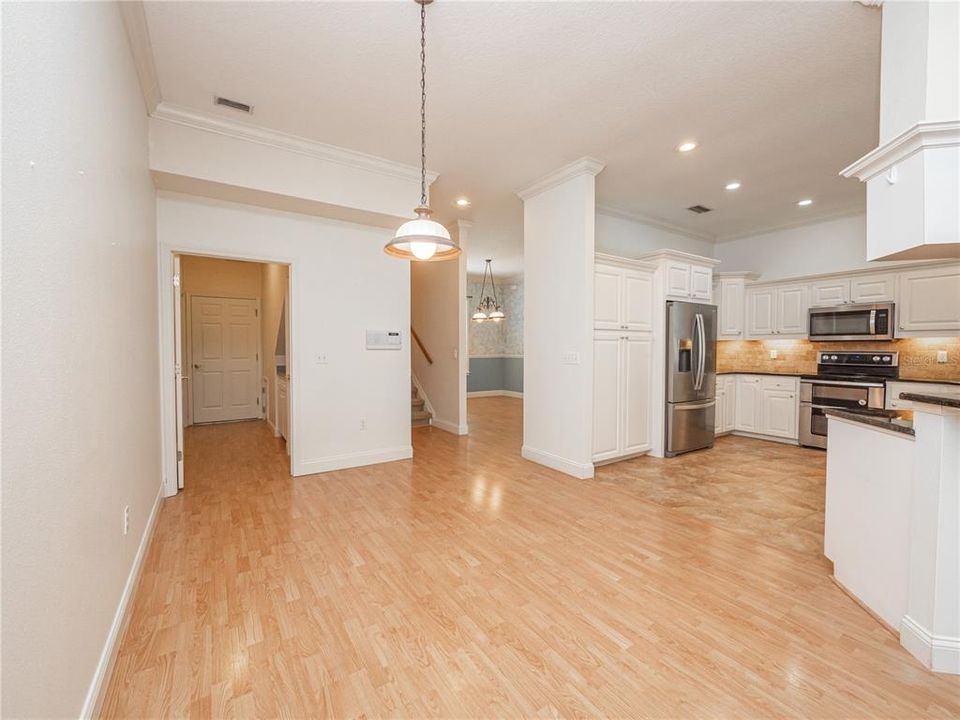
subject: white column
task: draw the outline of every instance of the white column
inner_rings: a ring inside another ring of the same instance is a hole
[[[517,192],[524,203],[524,430],[522,456],[578,478],[593,478],[592,448],[593,328],[593,280],[595,241],[595,177],[605,166],[593,158],[583,158],[558,170]]]
[[[901,624],[901,644],[927,667],[935,671],[960,674],[960,410],[940,405],[914,402],[914,422],[916,437],[911,491],[909,575],[907,611]]]
[[[960,188],[960,4],[953,2],[886,1],[882,8],[880,145],[840,173],[847,177],[856,177],[867,184],[867,260],[903,260],[957,257],[960,252],[960,226],[956,201]]]

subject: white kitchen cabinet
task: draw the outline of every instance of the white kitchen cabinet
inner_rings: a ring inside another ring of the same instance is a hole
[[[630,455],[651,449],[652,374],[652,338],[648,335],[630,334],[625,336],[621,343],[621,371],[625,404],[623,408],[621,433],[622,437],[621,451],[623,455]]]
[[[594,460],[602,460],[614,457],[618,454],[620,443],[619,439],[621,406],[620,369],[620,346],[622,335],[612,332],[596,332],[594,339],[594,379],[593,400],[594,406],[593,429],[593,452]]]
[[[754,288],[748,288],[746,292],[747,304],[747,334],[748,338],[791,337],[807,337],[807,317],[808,303],[807,286],[802,284],[787,284]]]
[[[598,330],[626,330],[648,332],[653,328],[653,273],[635,269],[597,265],[594,274],[594,327]]]
[[[736,421],[736,374],[717,375],[716,395],[715,434],[719,435],[731,432],[735,429]]]
[[[691,299],[710,300],[712,291],[712,268],[699,266],[695,265],[691,265],[690,272],[690,295]]]
[[[751,288],[746,291],[747,317],[747,331],[748,337],[763,337],[775,335],[776,326],[776,291],[774,287],[758,289]]]
[[[794,440],[798,440],[799,384],[797,378],[784,378],[768,376],[761,379],[760,401],[759,434]]]
[[[599,329],[620,329],[621,319],[621,300],[623,277],[619,268],[609,268],[596,265],[594,275],[594,328]]]
[[[640,453],[651,449],[652,378],[653,342],[650,334],[601,331],[594,334],[594,393],[593,460],[599,462]]]
[[[808,311],[807,288],[804,284],[786,285],[777,287],[777,324],[776,335],[796,335],[806,337],[807,333],[807,317]]]
[[[676,261],[669,261],[666,266],[666,293],[668,297],[673,298],[691,300],[710,300],[712,293],[712,281],[713,271],[711,267]]]
[[[761,392],[760,377],[749,375],[737,375],[735,399],[736,406],[735,417],[735,430],[753,433],[759,432],[760,426],[760,414]]]
[[[851,292],[851,281],[847,278],[832,278],[812,282],[810,286],[810,307],[818,307],[845,304],[850,302]]]
[[[947,333],[956,334],[960,329],[960,264],[940,266],[935,268],[914,270],[901,273],[898,280],[898,335]]]
[[[718,306],[718,320],[717,337],[722,340],[731,339],[743,339],[745,335],[744,328],[746,313],[745,303],[746,299],[745,273],[735,277],[721,277],[714,283],[714,299]]]
[[[915,393],[941,395],[946,395],[960,398],[960,385],[948,383],[916,382],[904,381],[887,381],[885,391],[885,408],[893,410],[913,410],[913,401],[900,399],[900,393]]]
[[[896,299],[896,275],[892,273],[883,274],[855,276],[850,279],[851,294],[850,299],[852,303],[870,303],[891,302]]]

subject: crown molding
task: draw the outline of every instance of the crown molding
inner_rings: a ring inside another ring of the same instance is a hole
[[[605,165],[602,161],[589,157],[583,157],[556,170],[516,190],[515,194],[522,200],[526,200],[538,195],[571,179],[583,175],[595,176],[604,169]]]
[[[145,14],[144,4],[139,0],[129,0],[118,4],[127,35],[146,108],[147,115],[151,115],[162,101],[159,82],[154,60],[153,50]]]
[[[663,260],[675,260],[683,262],[689,262],[713,266],[719,265],[722,261],[718,259],[672,249],[665,248],[638,256],[636,259],[642,262],[651,263],[656,263]]]
[[[650,216],[623,210],[604,205],[597,205],[596,213],[648,225],[655,228],[690,238],[714,242],[716,236],[708,233],[690,230]]]
[[[151,114],[152,118],[248,142],[252,142],[282,150],[357,169],[406,180],[420,180],[420,168],[355,151],[268,129],[262,127],[212,116],[162,101]],[[427,171],[428,186],[438,178],[438,173]]]
[[[918,152],[928,149],[960,146],[960,120],[949,121],[921,121],[873,150],[838,173],[844,177],[856,177],[862,181],[866,181],[878,175],[894,165],[902,162]]]
[[[866,210],[865,206],[857,206],[810,218],[806,218],[770,226],[760,229],[752,230],[742,233],[736,233],[716,238],[715,243],[719,244],[780,231],[818,224],[848,217],[865,216]]]

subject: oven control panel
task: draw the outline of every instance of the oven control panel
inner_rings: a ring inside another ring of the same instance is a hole
[[[863,352],[837,351],[825,351],[818,354],[818,363],[823,366],[845,366],[868,367],[898,367],[898,353],[886,351]]]

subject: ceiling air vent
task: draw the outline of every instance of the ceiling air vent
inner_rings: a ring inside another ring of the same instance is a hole
[[[253,108],[251,105],[219,96],[215,96],[215,104],[248,113],[252,113]]]
[[[701,205],[695,205],[687,208],[688,210],[697,214],[701,214],[713,211],[712,209]]]

